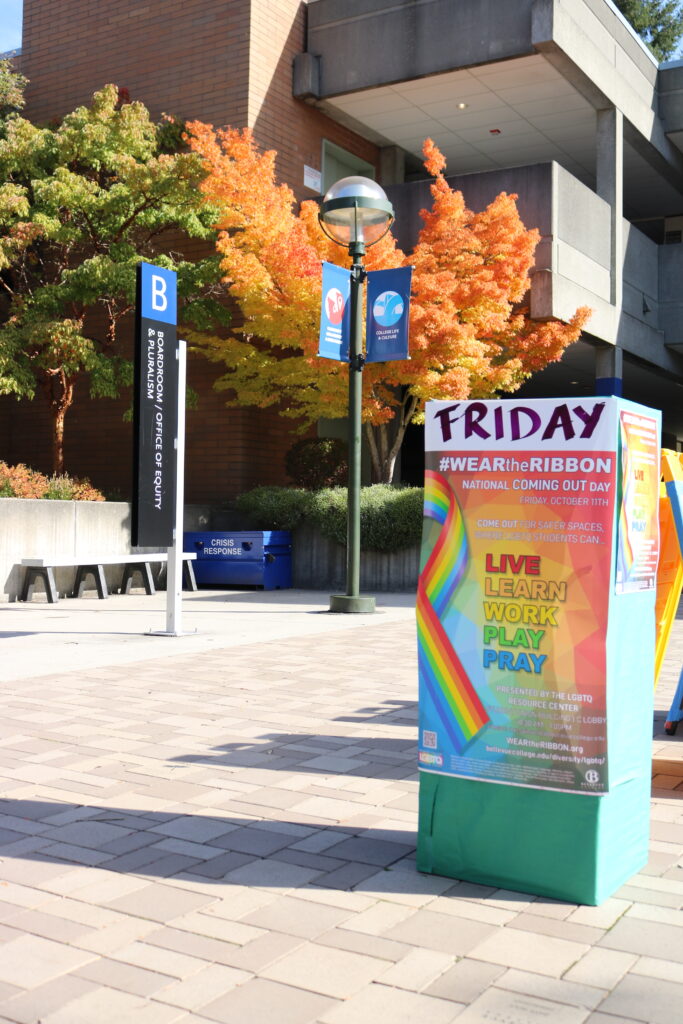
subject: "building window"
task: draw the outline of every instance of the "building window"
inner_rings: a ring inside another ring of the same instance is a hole
[[[352,153],[327,140],[323,140],[322,161],[322,190],[323,194],[339,179],[353,175],[365,176],[374,180],[376,176],[376,170],[374,165],[356,156]]]

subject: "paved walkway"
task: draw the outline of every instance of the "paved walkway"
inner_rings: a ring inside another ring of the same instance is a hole
[[[413,614],[407,598],[388,598],[374,618],[325,615],[326,594],[200,594],[187,597],[185,621],[202,632],[179,639],[143,637],[145,628],[163,628],[163,595],[0,606],[0,702],[0,1024],[385,1024],[505,1022],[509,1024],[613,1024],[640,1021],[670,1024],[683,1017],[683,736],[665,737],[657,714],[651,860],[643,872],[598,909],[416,874],[413,857],[416,821],[415,728],[416,677]],[[657,705],[667,707],[683,654],[683,621],[678,621]]]

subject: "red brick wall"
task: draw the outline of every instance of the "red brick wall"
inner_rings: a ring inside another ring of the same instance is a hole
[[[261,145],[279,150],[279,176],[298,190],[302,189],[304,163],[320,169],[321,145],[325,137],[375,164],[378,158],[377,147],[292,96],[292,61],[304,47],[305,5],[301,0],[115,0],[85,6],[82,0],[24,0],[24,27],[21,68],[30,81],[27,93],[27,117],[47,122],[88,101],[94,91],[110,81],[127,89],[132,99],[142,100],[155,118],[165,111],[186,119],[197,118],[218,125],[252,126]]]
[[[250,40],[249,121],[260,144],[278,151],[277,171],[280,178],[288,182],[300,199],[312,197],[313,193],[303,186],[304,164],[321,171],[322,140],[327,139],[377,166],[378,150],[376,146],[328,118],[318,110],[292,96],[292,66],[295,55],[305,49],[305,4],[296,0],[252,0],[252,14]]]
[[[21,70],[31,79],[27,94],[29,116],[40,121],[58,117],[88,100],[94,91],[111,82],[128,89],[131,98],[143,100],[155,118],[163,111],[185,118],[199,118],[214,123],[246,123],[247,107],[249,40],[249,4],[243,0],[113,0],[85,5],[83,0],[25,0]]]

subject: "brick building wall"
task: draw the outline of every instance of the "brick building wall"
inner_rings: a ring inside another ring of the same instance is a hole
[[[300,200],[314,194],[303,187],[303,164],[321,170],[322,141],[326,138],[377,165],[378,148],[292,96],[292,60],[304,47],[306,5],[300,0],[110,0],[105,4],[68,0],[25,0],[21,70],[28,78],[26,117],[45,123],[89,101],[94,91],[110,81],[127,90],[131,99],[144,101],[155,119],[163,112],[216,124],[253,127],[259,145],[278,150],[277,176],[291,185]],[[211,388],[219,371],[199,355],[190,355],[187,379],[199,396],[199,408],[187,414],[186,498],[190,502],[221,502],[258,483],[285,483],[284,454],[294,441],[290,422],[270,410],[225,408],[225,397]],[[89,401],[85,381],[67,419],[65,444],[67,471],[90,477],[95,485],[126,498],[131,489],[131,427],[121,418],[130,399]],[[0,399],[0,458],[51,471],[49,417],[44,401],[22,402]],[[125,344],[133,344],[130,330]]]
[[[297,0],[274,0],[270,3],[259,0],[252,0],[249,74],[249,122],[259,144],[278,151],[277,171],[281,180],[287,181],[300,199],[312,197],[313,193],[303,187],[303,165],[321,170],[322,139],[331,141],[376,166],[378,162],[378,150],[376,146],[328,118],[318,110],[292,97],[292,66],[295,55],[305,50],[305,29],[306,5]]]
[[[81,0],[24,0],[24,22],[22,46],[22,69],[30,81],[27,93],[27,115],[34,120],[49,121],[88,101],[94,91],[111,81],[128,90],[132,99],[142,100],[155,118],[165,111],[183,118],[199,117],[213,123],[247,123],[250,3],[241,0],[108,0],[104,4],[86,3]]]

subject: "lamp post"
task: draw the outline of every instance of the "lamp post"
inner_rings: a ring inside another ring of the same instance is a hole
[[[362,346],[362,289],[366,274],[363,261],[366,248],[376,243],[386,234],[394,220],[393,209],[383,189],[375,182],[365,177],[351,176],[337,181],[324,196],[319,215],[320,228],[334,242],[347,248],[351,259],[348,438],[348,480],[346,594],[330,596],[330,611],[352,613],[374,612],[375,597],[360,596],[360,503],[361,469],[362,371],[365,359]]]

